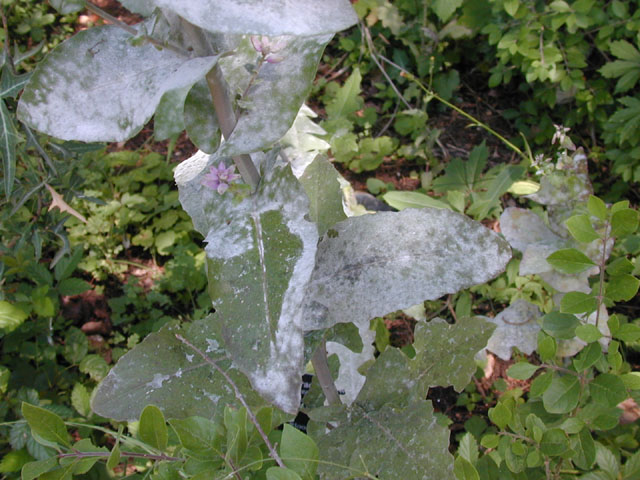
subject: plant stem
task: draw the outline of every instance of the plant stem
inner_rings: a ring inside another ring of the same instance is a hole
[[[254,414],[233,379],[213,360],[198,348],[179,334],[176,334],[176,338],[189,347],[201,357],[219,373],[223,376],[228,383],[232,386],[236,397],[246,410],[251,422],[253,423],[266,445],[272,457],[280,467],[285,468],[285,465],[273,445],[268,438]]]
[[[185,458],[177,457],[173,457],[165,455],[148,454],[131,452],[121,452],[121,457],[138,458],[160,461],[185,461]],[[79,458],[102,457],[109,457],[110,452],[85,452],[75,451],[71,453],[58,454],[56,458]]]
[[[221,67],[217,63],[205,77],[210,91],[215,112],[223,137],[228,140],[236,126],[237,120],[230,97],[227,84],[222,73]],[[216,54],[200,28],[183,19],[182,20],[183,28],[190,40],[197,56],[212,56]],[[232,157],[234,162],[243,180],[251,187],[252,193],[256,190],[260,180],[260,175],[249,155],[243,154]]]
[[[328,364],[325,339],[323,339],[313,355],[311,361],[315,371],[316,376],[319,380],[320,386],[330,406],[331,405],[340,405],[341,401],[336,387],[331,376]]]
[[[380,55],[379,58],[401,71],[401,75],[418,85],[429,97],[433,98],[462,115],[469,120],[476,126],[480,127],[503,142],[508,147],[528,162],[532,162],[532,158],[515,145],[486,124],[466,112],[460,108],[441,97],[432,90],[428,88],[414,75],[392,61]],[[388,77],[375,57],[376,55],[371,49],[371,55],[375,62],[386,77]],[[397,92],[395,86],[391,83],[393,89]]]

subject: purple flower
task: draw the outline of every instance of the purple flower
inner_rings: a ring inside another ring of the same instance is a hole
[[[210,171],[204,177],[201,184],[216,191],[220,194],[224,194],[229,187],[230,183],[240,178],[240,175],[233,173],[236,166],[232,165],[227,168],[222,160],[217,167],[213,166],[210,167]]]
[[[284,57],[274,54],[286,47],[287,42],[283,37],[276,40],[273,40],[266,36],[254,36],[249,37],[254,48],[257,52],[261,53],[265,61],[269,63],[278,63],[285,59]]]

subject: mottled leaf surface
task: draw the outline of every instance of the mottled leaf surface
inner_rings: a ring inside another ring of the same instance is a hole
[[[348,0],[324,0],[320,3],[316,0],[226,0],[222,2],[218,0],[183,0],[179,2],[171,0],[149,0],[145,1],[173,11],[195,25],[212,32],[247,34],[308,36],[324,33],[333,33],[348,28],[357,22],[357,17]]]
[[[309,330],[326,328],[343,321],[360,322],[431,299],[483,282],[499,274],[511,257],[511,251],[506,242],[493,232],[463,215],[440,209],[408,209],[401,212],[386,212],[350,218],[333,226],[324,236],[318,247],[316,265],[308,289],[304,329]]]
[[[88,141],[122,141],[128,139],[140,130],[152,116],[162,97],[166,92],[192,85],[204,76],[216,63],[218,57],[186,58],[167,49],[161,50],[148,43],[135,46],[131,43],[132,35],[115,26],[101,26],[80,32],[56,48],[36,69],[22,95],[18,110],[20,118],[38,130],[62,139]]]
[[[321,479],[341,478],[344,474],[344,466],[351,468],[354,475],[358,472],[367,472],[380,478],[424,479],[447,478],[452,474],[453,458],[448,451],[449,431],[436,423],[431,402],[410,395],[414,382],[407,380],[410,376],[405,355],[395,349],[387,349],[368,371],[365,384],[353,405],[343,414],[338,426],[324,434],[317,433],[315,439],[320,450],[321,460],[318,471]]]
[[[304,190],[292,173],[290,166],[281,162],[271,166],[273,155],[263,163],[263,177],[256,193],[238,202],[230,193],[222,195],[201,185],[202,173],[197,170],[208,164],[217,164],[221,159],[198,154],[178,167],[176,174],[182,205],[191,216],[197,229],[205,236],[210,297],[216,310],[215,316],[225,347],[238,367],[248,376],[257,392],[287,412],[297,412],[304,351],[301,318],[305,289],[313,267],[318,237],[316,225],[307,219],[309,204]]]
[[[92,401],[92,409],[99,415],[121,421],[138,419],[144,407],[149,404],[158,405],[167,418],[182,418],[196,415],[208,418],[221,417],[225,406],[237,402],[232,389],[225,379],[189,347],[176,338],[176,333],[180,333],[224,369],[239,387],[251,405],[256,406],[264,405],[264,401],[252,391],[247,378],[232,366],[223,349],[221,339],[217,338],[213,319],[209,317],[182,328],[169,326],[149,335],[138,345],[123,356],[99,385]]]
[[[514,303],[493,318],[486,318],[486,320],[498,326],[489,339],[487,346],[487,350],[491,351],[503,360],[510,360],[513,347],[526,354],[532,354],[537,347],[537,339],[540,327],[536,320],[537,320],[541,313],[537,306],[523,300],[516,300]]]
[[[452,385],[456,391],[460,392],[466,387],[476,370],[476,364],[474,358],[478,352],[485,348],[488,340],[494,330],[495,326],[479,317],[461,318],[454,324],[450,324],[439,318],[434,319],[429,322],[421,322],[416,326],[413,345],[416,351],[416,357],[410,361],[412,377],[419,381],[425,396],[430,386],[445,386]]]
[[[277,63],[261,62],[259,54],[252,48],[248,37],[243,37],[234,55],[221,62],[222,69],[228,82],[237,89],[241,89],[242,95],[237,123],[232,133],[222,147],[221,154],[229,156],[263,150],[278,140],[289,130],[310,90],[320,57],[332,35],[322,35],[310,37],[284,37],[280,40],[286,45],[276,53],[283,60]],[[250,75],[243,67],[247,64],[254,65],[256,75]],[[234,74],[229,73],[229,69],[236,70]]]
[[[207,153],[214,153],[220,145],[221,135],[210,92],[205,79],[196,83],[187,95],[184,105],[184,123],[190,140],[201,150]]]

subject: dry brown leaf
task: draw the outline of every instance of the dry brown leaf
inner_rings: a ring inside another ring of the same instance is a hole
[[[45,183],[45,186],[52,196],[52,200],[51,204],[48,209],[49,212],[54,208],[58,208],[62,212],[67,212],[86,224],[87,222],[86,218],[66,203],[61,195],[60,195],[49,185]]]

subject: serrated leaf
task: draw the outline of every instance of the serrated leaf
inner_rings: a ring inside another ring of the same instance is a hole
[[[459,445],[458,454],[472,464],[475,464],[479,457],[478,446],[477,442],[475,438],[471,433],[467,432],[462,438]]]
[[[493,232],[464,216],[447,210],[429,209],[408,209],[401,212],[380,212],[376,214],[350,218],[333,226],[319,243],[315,268],[308,287],[304,329],[309,330],[327,328],[342,321],[367,322],[372,318],[459,290],[485,281],[501,272],[511,256],[510,250],[504,241]]]
[[[184,0],[178,3],[171,0],[151,0],[155,5],[172,11],[203,29],[214,32],[242,34],[258,34],[271,36],[286,35],[308,36],[326,33],[334,33],[349,27],[357,22],[357,17],[348,0],[325,0],[321,4],[313,0],[288,0],[284,1],[264,0],[229,0],[222,4],[214,0]]]
[[[28,318],[28,314],[19,308],[4,300],[0,300],[0,328],[5,330],[5,332],[9,332],[13,330],[23,323]]]
[[[80,294],[91,289],[91,285],[84,280],[77,278],[65,278],[58,284],[57,289],[59,294],[65,296],[71,296]]]
[[[165,416],[171,418],[181,418],[197,415],[207,418],[221,418],[225,405],[235,405],[237,400],[226,380],[191,349],[174,336],[179,333],[208,355],[215,359],[220,367],[229,374],[252,407],[264,404],[250,388],[247,379],[224,357],[224,352],[221,348],[222,340],[216,336],[214,322],[211,316],[180,329],[173,326],[166,326],[158,332],[151,334],[122,357],[99,386],[92,400],[92,409],[99,415],[118,420],[133,420],[139,418],[143,407],[149,404],[159,405]]]
[[[480,477],[474,465],[463,457],[457,457],[454,463],[454,474],[458,480],[480,480]]]
[[[446,203],[424,194],[418,192],[408,191],[391,191],[383,195],[384,200],[391,206],[399,210],[403,210],[407,208],[422,208],[426,207],[451,210],[451,207]]]
[[[554,375],[551,383],[542,396],[545,409],[550,413],[559,414],[563,414],[568,413],[576,407],[579,401],[581,388],[579,378],[573,375],[568,375],[562,376]]]
[[[5,65],[2,69],[2,75],[0,79],[0,99],[9,97],[15,99],[19,92],[23,89],[31,75],[31,72],[20,75],[15,75],[9,66]]]
[[[162,451],[166,448],[168,440],[168,431],[164,417],[161,410],[157,407],[153,405],[147,405],[143,410],[140,416],[138,433],[140,439],[152,447]]]
[[[609,449],[598,442],[595,443],[596,449],[596,462],[599,467],[608,474],[609,478],[618,478],[619,470],[619,465],[617,460],[615,456]]]
[[[30,427],[33,434],[36,434],[44,440],[65,446],[70,446],[69,437],[64,421],[57,415],[49,411],[39,407],[23,402],[21,409],[23,415]]]
[[[303,354],[303,341],[301,319],[301,304],[305,298],[305,288],[313,267],[318,238],[316,225],[307,219],[309,202],[303,188],[293,175],[288,164],[278,163],[263,176],[259,190],[251,197],[236,203],[231,195],[222,196],[200,185],[201,177],[186,169],[209,157],[196,154],[189,163],[185,162],[175,171],[182,205],[192,217],[195,227],[205,236],[210,296],[216,309],[215,315],[220,329],[220,336],[235,363],[250,379],[256,390],[283,410],[293,413],[298,410]]]
[[[187,58],[167,48],[160,50],[150,43],[134,46],[129,41],[134,37],[117,26],[107,25],[82,31],[56,48],[38,65],[21,97],[18,110],[18,117],[38,130],[62,139],[88,141],[122,141],[128,139],[140,130],[152,116],[162,97],[166,92],[192,85],[205,75],[216,63],[218,57]]]
[[[264,62],[258,68],[256,77],[243,74],[241,83],[233,85],[244,93],[240,101],[243,108],[236,125],[228,139],[221,146],[220,155],[231,156],[263,150],[275,143],[289,130],[310,90],[321,54],[331,38],[330,34],[310,37],[287,37],[285,47],[277,53],[282,61],[275,63]],[[243,45],[238,45],[238,51],[247,53],[246,63],[255,64],[259,62],[257,53],[253,48],[248,38],[243,37]],[[236,68],[237,58],[221,61],[223,73],[228,68]],[[227,68],[227,62],[231,62]]]
[[[342,202],[342,189],[339,180],[339,174],[326,157],[318,156],[304,171],[302,175],[299,179],[310,201],[310,211],[309,213],[311,220],[317,223],[319,235],[325,234],[330,227],[346,218]]]
[[[80,362],[79,367],[80,371],[89,375],[94,381],[98,382],[105,378],[105,377],[109,371],[109,367],[104,358],[96,354],[88,354]]]
[[[20,471],[22,467],[33,459],[26,450],[23,449],[15,451],[11,451],[5,454],[4,456],[0,461],[0,473],[6,474],[7,473]]]
[[[443,193],[453,190],[458,190],[469,193],[478,188],[478,183],[480,183],[481,174],[485,167],[487,162],[489,152],[484,142],[472,149],[467,161],[458,158],[454,158],[449,162],[445,168],[445,174],[434,180],[433,184],[434,190],[439,193]]]
[[[471,318],[460,318],[455,324],[451,325],[444,320],[437,318],[427,323],[419,323],[415,329],[413,345],[416,351],[416,355],[410,362],[411,376],[417,379],[422,386],[425,395],[430,386],[445,386],[452,385],[456,391],[460,392],[468,385],[477,368],[474,358],[486,345],[488,340],[496,327],[478,316]],[[451,345],[457,346],[452,350]],[[446,363],[441,360],[447,358]]]
[[[560,272],[568,274],[573,274],[580,273],[589,269],[596,264],[593,261],[583,253],[573,248],[571,248],[558,250],[547,257],[547,262]]]
[[[75,365],[79,364],[87,354],[88,350],[88,340],[86,334],[76,327],[72,326],[67,329],[64,343],[63,356],[70,364]]]
[[[285,465],[290,469],[294,471],[300,476],[302,480],[314,480],[316,471],[318,466],[319,451],[317,446],[311,438],[288,424],[285,423],[280,443],[280,454]]]
[[[572,236],[578,241],[584,243],[589,243],[600,238],[592,226],[589,216],[582,214],[570,217],[565,223]]]

